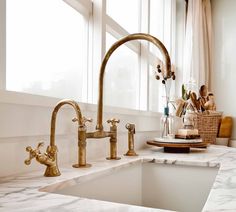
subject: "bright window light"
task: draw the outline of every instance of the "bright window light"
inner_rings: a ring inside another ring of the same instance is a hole
[[[85,51],[86,47],[84,37],[86,27],[84,17],[74,9],[61,0],[7,0],[7,20],[6,24],[7,28],[6,35],[7,42],[6,55],[7,58],[6,63],[7,68],[6,73],[6,86],[7,90],[23,92],[61,98],[73,98],[77,100],[81,100],[83,89],[86,83],[84,80],[86,70],[83,64],[86,58]]]
[[[163,104],[163,96],[165,96],[164,89],[164,87],[160,80],[157,80],[156,81],[154,72],[155,72],[154,67],[150,65],[149,68],[149,109],[150,111],[159,112],[163,112],[164,105]]]
[[[150,3],[150,34],[156,37],[162,42],[164,42],[164,0],[151,0]],[[160,57],[160,53],[156,47],[152,46],[151,46],[150,50],[155,54]]]
[[[125,29],[130,33],[136,33],[140,31],[139,28],[139,24],[140,4],[140,0],[107,0],[106,6],[107,8],[106,10],[108,15],[113,19]]]
[[[138,54],[131,50],[126,45],[122,45],[113,53],[106,67],[104,95],[105,103],[107,105],[126,108],[138,109],[139,95],[139,59]],[[113,43],[117,41],[115,38],[108,33],[106,33],[106,46],[109,48]]]
[[[166,47],[169,52],[170,52],[171,33],[170,28],[171,30],[171,12],[170,1],[172,0],[150,0],[150,34],[158,38]],[[160,53],[155,50],[156,49],[151,48],[151,51],[158,54],[159,57]]]

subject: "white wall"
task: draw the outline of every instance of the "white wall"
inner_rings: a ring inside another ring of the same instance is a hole
[[[18,173],[29,172],[33,170],[42,170],[43,175],[45,167],[38,163],[34,160],[30,166],[24,165],[24,160],[28,157],[28,153],[25,151],[25,147],[29,145],[35,148],[38,142],[44,140],[45,142],[45,148],[49,143],[50,121],[53,108],[59,99],[56,99],[12,92],[0,91],[0,173],[0,177]],[[118,118],[122,121],[118,126],[118,152],[120,156],[126,153],[128,144],[127,139],[127,131],[124,126],[128,122],[136,123],[135,146],[136,149],[143,148],[147,140],[157,136],[159,125],[159,115],[154,113],[107,107],[104,114],[104,127],[107,131],[110,127],[106,122],[107,119],[113,117]],[[59,150],[58,155],[59,165],[67,163],[74,164],[77,160],[77,125],[71,121],[75,114],[72,108],[66,107],[62,107],[58,114],[56,130],[56,142]],[[104,158],[108,156],[109,152],[109,138],[97,140],[88,139],[87,148],[87,162],[93,163],[90,161],[99,158]],[[83,104],[79,104],[84,116],[93,118],[93,123],[88,125],[88,131],[94,131],[96,123],[96,105]]]
[[[214,61],[213,72],[211,75],[212,90],[215,94],[217,105],[217,109],[224,112],[225,115],[233,116],[234,120],[234,123],[236,123],[236,108],[235,106],[236,102],[236,98],[235,94],[236,90],[236,52],[235,54],[236,46],[236,0],[212,0],[212,10],[214,33]],[[234,124],[233,137],[235,140],[236,136],[236,124]]]

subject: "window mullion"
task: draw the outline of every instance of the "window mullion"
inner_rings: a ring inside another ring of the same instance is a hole
[[[93,26],[93,16],[92,14],[89,18],[88,27],[88,49],[87,56],[88,54],[87,63],[87,102],[89,103],[93,103],[93,31],[94,33]]]
[[[106,15],[106,29],[108,33],[109,33],[118,40],[122,37],[126,36],[130,33],[127,31],[120,25],[110,17],[111,16]],[[138,41],[135,41],[131,42],[127,42],[126,45],[128,47],[131,49],[135,52],[139,54],[140,50],[140,42]]]
[[[176,0],[172,0],[174,1],[171,1],[171,39],[170,37],[171,41],[171,48],[170,52],[171,56],[171,61],[173,65],[174,63],[174,68],[176,67],[176,53],[175,51],[176,47],[175,49],[176,43]],[[176,92],[176,83],[174,80],[171,91],[171,96],[174,96]],[[176,70],[172,70],[174,71]]]
[[[93,34],[92,41],[93,45],[92,60],[92,84],[93,88],[92,103],[97,103],[98,93],[98,79],[100,66],[106,51],[106,26],[105,22],[106,8],[106,0],[93,0]]]
[[[83,80],[82,95],[82,101],[84,102],[88,102],[89,98],[89,64],[89,30],[89,20],[88,18],[84,18],[85,31],[83,36],[84,36],[83,40],[84,40],[83,44],[84,54],[81,56],[83,57],[82,60],[84,61],[83,64],[82,70],[84,70],[83,73]]]
[[[140,61],[140,75],[139,98],[139,109],[142,110],[148,110],[149,105],[148,107],[149,101],[148,102],[149,91],[149,82],[148,78],[149,74],[148,55],[149,43],[147,42],[143,42],[142,40],[141,44]],[[140,14],[141,12],[140,25],[141,25],[140,28],[142,32],[147,33],[149,32],[149,18],[150,2],[145,0],[143,0],[139,3],[141,3],[141,7]]]
[[[172,63],[175,63],[176,56],[175,51],[176,47],[175,49],[176,43],[176,1],[174,1],[176,0],[172,1],[171,6],[171,51]]]
[[[84,16],[88,18],[92,13],[92,5],[93,5],[91,0],[62,0],[68,4]]]
[[[6,2],[5,0],[1,0],[0,3],[0,89],[6,89]]]

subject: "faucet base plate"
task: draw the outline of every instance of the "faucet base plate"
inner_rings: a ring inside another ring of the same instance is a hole
[[[88,168],[92,166],[91,164],[82,165],[76,164],[72,165],[73,168]]]
[[[134,150],[130,150],[125,154],[123,155],[125,156],[138,156],[138,155]]]
[[[124,154],[124,156],[138,156],[138,154],[126,154],[128,153]]]
[[[116,157],[114,158],[108,157],[105,159],[110,160],[120,160],[122,158],[120,157]]]

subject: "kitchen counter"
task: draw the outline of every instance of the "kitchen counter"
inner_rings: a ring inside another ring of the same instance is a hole
[[[219,171],[216,178],[205,205],[202,211],[236,211],[236,149],[220,146],[211,145],[206,149],[191,149],[191,153],[183,154],[164,153],[162,148],[158,148],[152,147],[138,152],[140,156],[134,157],[127,157],[123,156],[121,160],[115,161],[109,161],[102,159],[90,162],[93,166],[88,169],[73,169],[70,165],[62,167],[59,167],[62,175],[58,177],[43,177],[44,169],[43,165],[41,171],[33,172],[29,174],[0,178],[0,211],[80,211],[84,212],[103,211],[116,211],[118,212],[133,211],[137,212],[142,211],[156,211],[160,212],[165,210],[147,208],[143,207],[109,202],[56,194],[53,193],[43,192],[43,188],[55,184],[55,186],[59,186],[69,180],[77,179],[83,176],[102,171],[112,172],[117,167],[127,166],[138,161],[151,161],[157,163],[183,165],[189,165],[211,167],[219,167]]]

